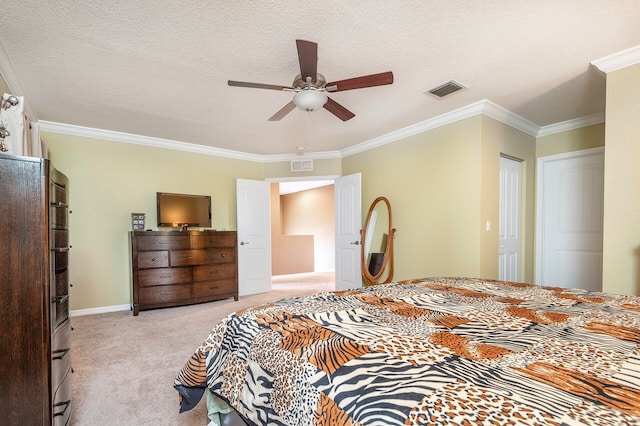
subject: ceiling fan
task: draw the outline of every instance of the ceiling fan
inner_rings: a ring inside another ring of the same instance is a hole
[[[229,80],[227,85],[232,86],[276,90],[296,92],[293,99],[271,117],[269,121],[279,121],[296,107],[306,111],[313,111],[323,107],[344,122],[352,118],[356,115],[326,95],[326,92],[336,92],[392,84],[394,75],[391,71],[331,82],[327,83],[325,77],[317,71],[317,43],[303,40],[296,40],[300,70],[300,74],[296,76],[291,86],[244,82]]]

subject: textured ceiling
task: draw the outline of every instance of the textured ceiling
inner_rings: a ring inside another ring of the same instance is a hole
[[[15,94],[24,96],[33,119],[149,136],[255,154],[294,154],[298,145],[315,152],[338,151],[486,99],[541,127],[604,112],[605,79],[589,62],[640,44],[640,0],[526,0],[442,1],[438,0],[342,1],[270,1],[140,0],[76,1],[4,0],[0,6],[0,70]],[[299,70],[295,42],[296,38],[318,42],[318,71],[331,81],[392,70],[396,79],[392,85],[330,94],[332,98],[357,115],[344,123],[324,109],[311,113],[295,110],[276,123],[267,120],[293,97],[290,92],[228,87],[228,79],[290,86]],[[424,92],[453,78],[469,88],[441,100]]]

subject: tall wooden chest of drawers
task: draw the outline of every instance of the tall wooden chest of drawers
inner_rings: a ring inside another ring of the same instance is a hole
[[[237,268],[237,233],[233,231],[131,231],[132,273],[132,302],[133,314],[137,315],[142,310],[199,303],[232,297],[238,301]]]
[[[0,267],[0,323],[2,327],[0,340],[0,425],[65,425],[69,423],[71,412],[71,386],[68,252],[69,248],[68,221],[69,180],[57,171],[45,159],[0,154],[0,247],[4,258]]]

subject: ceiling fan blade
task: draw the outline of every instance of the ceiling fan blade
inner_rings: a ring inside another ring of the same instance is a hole
[[[228,80],[228,85],[231,86],[241,87],[254,88],[266,89],[275,90],[294,90],[294,88],[290,86],[285,86],[268,84],[256,83],[236,81]]]
[[[295,108],[295,104],[291,101],[287,104],[277,112],[270,118],[269,117],[269,121],[278,121],[280,120]]]
[[[323,107],[330,112],[343,121],[347,121],[356,115],[329,97],[327,101]]]
[[[371,87],[392,84],[394,79],[391,71],[381,73],[358,77],[327,83],[325,86],[326,90],[330,92],[336,92],[355,89]]]
[[[317,54],[317,43],[303,40],[296,40],[300,68],[302,80],[306,82],[307,77],[311,77],[311,82],[315,84],[317,73],[317,63],[318,59]]]

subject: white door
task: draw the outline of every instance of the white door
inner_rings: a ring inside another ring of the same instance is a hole
[[[604,148],[596,148],[555,156],[543,157],[538,160],[538,189],[537,262],[536,279],[538,284],[601,291],[602,285],[602,244],[604,183]]]
[[[265,181],[258,181],[242,179],[237,179],[236,183],[237,201],[238,268],[238,276],[239,296],[267,292],[271,291],[271,252],[270,229],[270,200],[269,183]]]
[[[335,251],[336,261],[335,286],[336,290],[343,290],[362,286],[360,263],[361,238],[360,231],[362,227],[361,174],[357,173],[335,179],[334,189],[335,203],[335,239],[336,247]]]
[[[499,224],[499,279],[509,281],[520,281],[521,243],[521,214],[522,162],[502,157],[500,157],[500,201]]]

